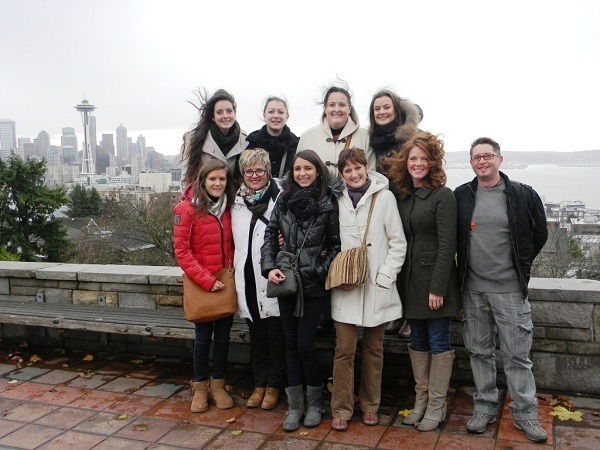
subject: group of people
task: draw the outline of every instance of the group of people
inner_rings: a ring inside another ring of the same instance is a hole
[[[186,165],[184,198],[175,208],[175,255],[185,274],[208,292],[224,288],[214,274],[224,267],[234,267],[239,316],[246,320],[250,333],[254,390],[246,406],[275,409],[284,388],[289,406],[282,429],[293,432],[301,426],[314,427],[321,423],[323,411],[323,382],[315,348],[317,328],[324,315],[333,318],[336,335],[331,406],[333,430],[345,431],[354,411],[354,362],[359,328],[362,328],[362,360],[358,397],[364,425],[378,424],[386,324],[405,317],[410,325],[409,354],[416,385],[414,409],[401,421],[422,431],[436,430],[446,417],[446,399],[454,358],[450,337],[451,317],[464,310],[464,342],[469,351],[476,389],[474,413],[466,428],[473,433],[482,433],[495,419],[498,406],[495,358],[495,337],[498,332],[515,425],[535,442],[548,439],[537,419],[537,404],[530,352],[533,332],[527,292],[531,264],[548,238],[542,201],[532,187],[510,180],[499,170],[503,160],[498,143],[486,137],[472,142],[470,159],[476,178],[453,191],[446,186],[443,142],[436,135],[419,130],[422,108],[387,89],[374,94],[369,111],[370,129],[361,128],[347,87],[336,85],[324,90],[322,122],[297,137],[287,127],[288,107],[286,100],[272,95],[263,107],[264,127],[246,136],[236,121],[236,100],[225,90],[201,96],[200,121],[184,138],[181,155]],[[224,387],[229,335],[232,317],[205,323],[196,323],[192,412],[206,411],[211,397],[218,408],[230,408],[235,404]],[[324,288],[329,266],[337,253],[367,244],[367,279],[363,285],[342,285],[329,291]],[[279,251],[294,253],[301,286],[298,294],[276,298],[267,297],[267,283],[278,284],[286,279],[276,260]],[[209,378],[209,349],[213,341],[212,374]]]

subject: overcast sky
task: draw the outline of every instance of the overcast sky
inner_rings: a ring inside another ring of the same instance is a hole
[[[211,92],[222,86],[236,96],[240,126],[250,132],[262,126],[262,101],[268,94],[284,94],[290,102],[289,126],[297,135],[320,121],[319,90],[338,76],[349,83],[362,125],[367,125],[370,97],[380,88],[389,86],[424,109],[423,129],[444,135],[447,151],[465,151],[473,139],[485,134],[497,140],[505,151],[566,151],[600,149],[600,1],[398,1],[264,1],[0,0],[0,118],[15,120],[18,136],[36,137],[40,130],[47,130],[56,145],[62,127],[71,126],[82,132],[81,118],[74,108],[85,97],[96,106],[97,133],[113,133],[121,122],[134,140],[143,133],[148,145],[165,154],[177,154],[183,133],[198,120],[197,111],[185,101],[194,99],[192,92],[199,85]]]

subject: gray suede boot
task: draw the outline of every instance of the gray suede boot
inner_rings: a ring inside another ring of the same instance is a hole
[[[453,363],[455,355],[453,350],[441,354],[433,355],[432,354],[428,390],[428,402],[426,411],[423,418],[417,426],[417,430],[422,431],[432,431],[438,428],[441,423],[445,420],[447,411],[446,398],[450,380],[452,373]]]
[[[304,421],[304,426],[308,428],[312,428],[318,426],[321,422],[322,418],[322,414],[324,410],[322,406],[322,386],[312,387],[314,386],[307,386],[307,410],[306,415]]]
[[[402,424],[407,425],[414,425],[421,421],[426,412],[428,401],[428,391],[431,356],[430,352],[423,352],[415,351],[409,344],[408,348],[415,382],[415,403],[413,409],[408,416],[402,420]]]
[[[286,431],[294,431],[298,429],[300,425],[300,420],[304,411],[304,393],[302,384],[297,386],[293,386],[285,389],[287,396],[289,408],[285,415],[287,416],[281,427]]]

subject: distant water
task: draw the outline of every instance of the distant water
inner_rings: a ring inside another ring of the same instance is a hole
[[[526,169],[500,169],[510,178],[531,185],[545,202],[583,201],[588,209],[600,210],[600,167],[565,167],[554,165],[529,165]],[[448,180],[447,185],[453,189],[458,186],[473,179],[475,175],[471,168],[447,168],[446,172]]]

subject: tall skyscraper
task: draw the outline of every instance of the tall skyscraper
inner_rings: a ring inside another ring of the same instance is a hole
[[[0,119],[0,148],[4,148],[8,149],[17,147],[16,132],[16,126],[14,121],[6,119]]]
[[[90,148],[94,157],[96,156],[97,146],[97,140],[96,121],[96,117],[92,115],[92,116],[89,117],[89,138]]]
[[[78,148],[77,137],[75,133],[75,129],[71,127],[64,127],[62,129],[61,142],[61,146],[65,147],[66,146],[70,146],[76,149]]]
[[[121,124],[116,130],[116,154],[119,165],[123,165],[124,163],[128,162],[129,150],[128,140],[127,133],[127,128]]]
[[[34,156],[41,158],[47,158],[47,154],[50,147],[50,138],[48,133],[43,129],[38,135],[38,137],[34,139]]]
[[[115,154],[115,149],[113,137],[113,134],[102,134],[102,138],[100,146],[101,146],[103,150],[109,154],[114,156]]]

